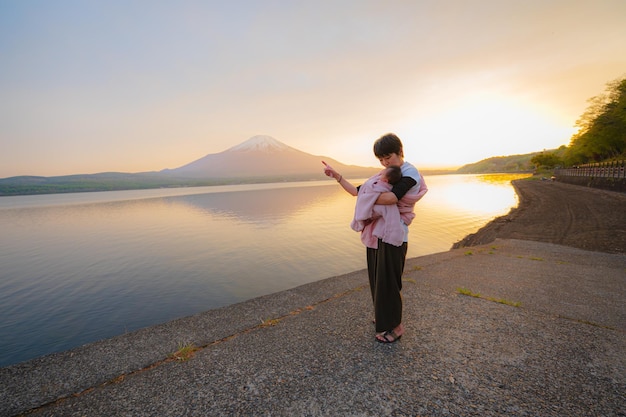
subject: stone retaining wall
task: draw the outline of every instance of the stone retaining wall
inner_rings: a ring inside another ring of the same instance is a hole
[[[560,175],[556,174],[556,180],[560,182],[607,190],[626,193],[626,179],[624,178],[589,177],[577,176],[570,176]]]

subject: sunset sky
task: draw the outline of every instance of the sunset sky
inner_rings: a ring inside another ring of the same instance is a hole
[[[405,157],[419,168],[456,167],[492,156],[525,153],[567,145],[589,98],[603,93],[608,82],[626,76],[626,0],[382,0],[134,1],[0,0],[0,178],[19,175],[47,176],[110,171],[137,172],[175,168],[211,153],[217,153],[261,133],[305,152],[332,157],[345,163],[376,167],[371,143],[383,133],[396,132],[405,144]]]

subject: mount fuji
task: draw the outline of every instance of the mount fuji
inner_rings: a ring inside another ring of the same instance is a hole
[[[332,158],[305,153],[268,136],[259,135],[219,153],[211,154],[177,168],[157,171],[134,173],[108,172],[93,174],[81,174],[51,177],[29,176],[21,176],[0,179],[0,196],[17,195],[101,191],[216,185],[220,184],[299,181],[324,179],[322,160],[326,161],[344,176],[355,178],[366,178],[378,172],[378,168],[362,167],[343,164]]]
[[[325,161],[346,176],[370,176],[377,172],[376,168],[345,165],[332,158],[310,154],[291,147],[268,135],[257,135],[237,145],[218,153],[210,154],[180,167],[173,169],[167,169],[160,172],[179,177],[224,179],[229,178],[277,177],[283,180],[296,179],[310,179],[323,177],[321,160]]]

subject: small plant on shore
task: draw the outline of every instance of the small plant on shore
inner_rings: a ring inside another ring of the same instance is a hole
[[[484,299],[490,301],[511,306],[516,307],[521,307],[521,302],[515,302],[503,299],[492,297],[487,296],[483,296],[479,293],[475,293],[468,289],[464,288],[458,288],[457,290],[460,294],[476,298]]]
[[[468,289],[464,288],[460,287],[462,288],[458,288],[457,290],[460,294],[473,297],[479,298],[482,296],[478,293],[474,293]]]
[[[473,252],[471,251],[467,251],[463,254],[466,256],[470,256],[473,255]]]
[[[516,302],[503,299],[496,298],[490,297],[485,298],[490,301],[496,302],[502,304],[508,305],[514,307],[519,307],[521,306],[521,302]]]
[[[261,320],[261,326],[264,327],[270,326],[274,326],[278,324],[280,320],[278,319],[268,319],[266,320]]]
[[[195,353],[198,349],[193,343],[186,343],[188,344],[179,343],[179,348],[176,352],[171,355],[171,357],[179,361],[186,361],[193,357]]]
[[[528,257],[528,259],[536,261],[544,261],[544,259],[539,257]],[[518,255],[517,258],[520,259],[524,259],[525,257],[521,255]]]
[[[416,280],[412,278],[403,278],[402,280],[405,282],[407,282],[411,283],[416,284]]]

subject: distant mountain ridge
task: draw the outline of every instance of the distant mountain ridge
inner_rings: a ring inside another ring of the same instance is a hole
[[[219,185],[230,184],[319,180],[327,178],[323,174],[321,161],[324,160],[348,178],[367,178],[379,171],[379,168],[347,165],[327,156],[312,155],[289,146],[267,135],[256,135],[237,145],[218,153],[210,154],[177,168],[151,172],[129,173],[110,172],[49,177],[35,176],[22,176],[0,179],[0,196],[82,192]],[[489,158],[473,164],[466,165],[455,171],[446,170],[436,171],[421,170],[424,175],[511,172],[529,171],[534,168],[530,160],[537,153]]]
[[[366,178],[379,171],[378,168],[347,165],[329,157],[312,155],[289,146],[267,135],[257,135],[237,145],[218,153],[210,154],[177,168],[153,172],[129,173],[110,172],[49,177],[35,176],[23,176],[0,179],[0,196],[101,191],[215,185],[249,183],[319,180],[324,179],[322,160],[327,162],[347,177]]]

